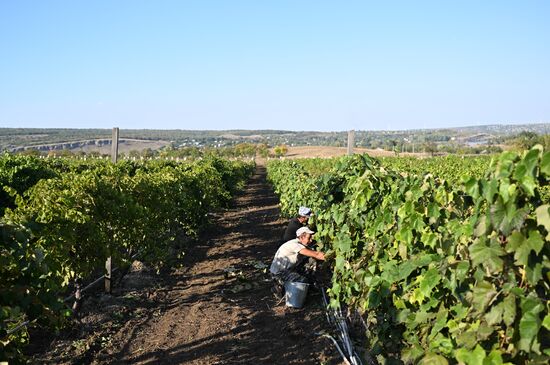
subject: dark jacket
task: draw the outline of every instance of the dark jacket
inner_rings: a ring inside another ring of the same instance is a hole
[[[285,243],[290,240],[296,238],[296,231],[300,228],[304,226],[296,217],[290,220],[288,225],[284,233],[283,238],[283,243]]]

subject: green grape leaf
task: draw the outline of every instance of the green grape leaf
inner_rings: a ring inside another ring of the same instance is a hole
[[[508,326],[510,326],[514,323],[516,316],[516,299],[515,295],[511,294],[507,295],[502,302],[503,306],[503,315],[502,315],[504,323]]]
[[[490,207],[491,219],[493,225],[505,235],[509,235],[513,229],[518,229],[522,226],[529,209],[525,207],[519,209],[513,200],[508,201],[506,205],[500,197],[495,201],[497,202]]]
[[[399,266],[399,277],[395,280],[403,280],[407,278],[417,268],[425,266],[431,263],[431,262],[440,260],[440,256],[435,254],[429,255],[424,254],[419,257],[402,262]]]
[[[381,278],[386,281],[390,283],[392,283],[398,280],[399,278],[399,269],[395,260],[391,260],[384,264],[382,271]]]
[[[468,272],[470,268],[470,265],[468,261],[461,261],[457,264],[456,271],[456,277],[459,281],[463,281],[467,276]]]
[[[435,233],[431,232],[424,232],[421,239],[423,244],[426,246],[430,247],[433,249],[434,249],[438,241],[438,237]]]
[[[481,323],[477,329],[476,334],[478,342],[481,342],[486,340],[490,337],[493,332],[494,334],[494,328],[484,323]]]
[[[504,302],[502,302],[497,305],[493,306],[489,312],[485,314],[484,318],[489,326],[492,326],[497,324],[501,322],[502,320],[502,316],[504,312]]]
[[[485,216],[481,216],[478,221],[474,231],[474,235],[477,237],[480,237],[486,234],[487,232],[487,217]]]
[[[416,360],[426,353],[425,352],[419,345],[412,345],[414,346],[406,347],[404,348],[401,353],[401,360],[407,364],[411,363],[416,363]]]
[[[441,280],[441,276],[438,270],[434,268],[432,268],[422,275],[422,278],[420,282],[420,291],[425,297],[429,297],[433,289]]]
[[[464,347],[468,349],[472,349],[478,342],[476,332],[475,330],[469,330],[459,334],[456,339],[457,343],[460,347]]]
[[[431,336],[432,338],[439,333],[442,329],[446,327],[447,323],[448,314],[448,310],[445,310],[441,309],[437,314],[436,319],[433,325],[431,332]]]
[[[402,262],[399,266],[399,272],[397,280],[403,280],[407,278],[418,266],[414,264],[411,260],[409,260]]]
[[[531,351],[533,347],[537,345],[536,337],[541,326],[541,322],[539,314],[544,308],[544,307],[539,298],[533,297],[525,297],[527,298],[522,298],[521,303],[522,317],[519,324],[520,338],[518,345],[519,349],[527,352]]]
[[[481,182],[483,189],[483,197],[490,203],[492,203],[495,195],[496,194],[498,193],[498,180],[494,179],[490,179],[492,180],[485,180],[481,181]]]
[[[469,249],[471,259],[474,266],[481,264],[486,268],[493,272],[501,271],[503,266],[503,260],[499,257],[505,255],[505,252],[497,242],[491,241],[488,247],[485,243],[483,239],[478,239],[475,243],[470,246]]]
[[[495,349],[491,351],[483,361],[483,365],[514,365],[511,363],[503,363],[502,355],[500,350]]]
[[[503,203],[507,203],[509,201],[511,194],[513,194],[515,190],[515,185],[511,185],[509,180],[510,179],[507,178],[500,180],[499,191],[497,198],[500,197],[503,201]]]
[[[507,151],[502,153],[499,157],[497,166],[495,174],[498,179],[506,178],[510,176],[513,166],[514,161],[517,157],[516,153],[512,151]]]
[[[432,353],[428,353],[419,361],[418,365],[448,365],[448,362],[446,358],[440,355]]]
[[[425,296],[424,296],[419,288],[416,288],[412,293],[409,299],[410,303],[414,303],[416,302],[418,303],[422,303],[425,298]]]
[[[395,238],[398,240],[406,243],[407,244],[411,244],[413,239],[413,235],[411,230],[410,229],[406,227],[403,227],[396,233]]]
[[[484,360],[486,357],[486,353],[480,345],[477,345],[473,351],[468,349],[461,348],[456,351],[455,356],[458,361],[467,365],[484,365]]]
[[[546,175],[547,178],[550,177],[550,151],[547,151],[543,156],[541,161],[540,168],[540,172],[545,175]]]
[[[408,247],[406,243],[400,242],[398,246],[399,255],[403,260],[407,260],[408,256],[407,254],[408,252]]]
[[[533,265],[529,265],[525,266],[526,278],[529,283],[534,286],[542,279],[542,265],[541,263],[537,263]]]
[[[525,176],[524,176],[519,180],[520,184],[524,189],[527,192],[528,196],[532,196],[531,197],[535,195],[535,190],[537,185],[535,180],[533,176],[527,175]]]
[[[476,285],[473,289],[472,296],[472,303],[475,310],[480,313],[483,313],[489,304],[497,293],[497,292],[492,284],[486,281],[482,281]]]
[[[461,320],[465,318],[470,310],[470,309],[462,304],[456,304],[451,307],[451,311],[455,314],[454,317],[457,320]]]
[[[335,269],[338,270],[343,270],[345,265],[346,261],[343,256],[336,256],[335,261]]]
[[[541,151],[537,148],[531,148],[533,149],[529,150],[518,165],[519,166],[525,166],[526,172],[527,174],[532,175],[537,165],[540,154]]]
[[[352,241],[350,237],[346,235],[339,235],[338,240],[334,242],[334,246],[338,248],[343,253],[348,253],[351,249],[352,245]]]
[[[516,170],[514,175],[516,179],[520,182],[520,184],[528,194],[530,196],[534,196],[534,192],[536,187],[536,177],[534,173],[537,166],[538,160],[540,153],[539,149],[533,148],[527,153],[521,162],[517,165]]]
[[[544,319],[542,323],[543,326],[548,330],[550,330],[550,314],[547,314]]]
[[[540,252],[544,244],[544,242],[539,232],[532,229],[529,233],[529,237],[527,240],[523,235],[523,234],[517,231],[513,232],[511,236],[508,238],[508,242],[506,246],[506,251],[510,253],[514,252],[515,261],[517,265],[527,265],[530,252],[534,250],[537,255]]]
[[[415,325],[427,322],[429,319],[435,316],[435,314],[426,312],[427,311],[421,310],[412,315],[415,317],[413,322]]]
[[[440,214],[440,207],[437,203],[433,202],[430,202],[427,207],[427,213],[428,217],[433,218],[439,218]]]
[[[550,205],[548,204],[544,204],[546,205],[539,206],[535,211],[537,219],[537,224],[543,226],[546,230],[547,231],[546,240],[550,240]]]
[[[470,179],[464,182],[465,192],[476,200],[479,196],[479,184],[477,179],[473,177],[470,178]]]

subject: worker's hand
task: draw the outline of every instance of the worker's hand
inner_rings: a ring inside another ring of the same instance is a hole
[[[325,261],[331,261],[335,259],[335,252],[332,250],[328,250],[330,251],[325,252]]]

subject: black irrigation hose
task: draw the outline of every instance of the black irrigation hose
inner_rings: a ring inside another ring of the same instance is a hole
[[[100,282],[105,278],[105,275],[102,275],[102,276],[92,282],[82,289],[80,290],[82,294],[83,293],[99,283]],[[74,298],[76,293],[73,293],[73,294],[69,296],[64,299],[65,302],[69,301]],[[138,252],[130,257],[130,260],[133,260],[143,252]],[[121,267],[117,267],[113,269],[112,269],[111,273],[113,273],[119,270],[120,268]]]
[[[322,298],[325,311],[329,324],[335,326],[338,331],[338,336],[348,355],[345,355],[335,339],[331,336],[326,334],[317,334],[319,335],[331,339],[335,344],[339,352],[346,363],[350,365],[362,365],[360,357],[356,353],[353,348],[346,320],[343,316],[340,308],[334,309],[330,309],[329,303],[325,292],[325,288],[319,284],[319,288],[322,294]]]
[[[26,327],[30,322],[28,320],[21,323],[14,328],[10,330],[8,330],[5,336],[6,337],[18,331],[22,328]]]
[[[318,335],[322,337],[325,337],[329,339],[333,342],[344,361],[347,365],[352,365],[348,360],[343,352],[340,347],[337,341],[331,336],[327,334],[323,333],[315,333]]]

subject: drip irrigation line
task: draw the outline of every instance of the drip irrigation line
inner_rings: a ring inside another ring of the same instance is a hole
[[[331,336],[327,334],[323,333],[318,333],[316,334],[322,337],[325,337],[329,339],[333,342],[344,361],[347,365],[352,365],[346,357],[342,350],[341,349],[337,341]]]
[[[16,332],[22,328],[27,326],[30,322],[28,320],[21,323],[12,329],[7,331],[6,335],[4,336],[6,337]]]
[[[329,324],[333,324],[333,322],[328,310],[329,304],[326,298],[326,296],[324,292],[324,289],[321,287],[320,289],[323,295],[322,296],[324,306],[325,310],[325,315]]]
[[[81,289],[81,293],[85,292],[86,291],[98,283],[105,278],[105,275],[103,275],[91,283],[86,286],[85,288]],[[72,294],[64,299],[64,303],[65,302],[69,301],[75,297],[75,293]],[[111,271],[114,272],[118,269],[118,267],[114,269]]]
[[[366,333],[370,332],[369,331],[368,327],[364,320],[362,316],[359,316],[359,317],[364,328]]]
[[[341,309],[342,308],[338,308],[335,310],[337,321],[337,323],[340,331],[341,337],[343,343],[346,348],[348,354],[351,356],[353,353],[351,342],[347,325],[346,320],[342,314]]]
[[[325,337],[330,338],[336,345],[338,350],[347,364],[352,365],[361,365],[361,361],[360,358],[354,350],[346,320],[343,315],[340,307],[331,309],[328,303],[324,287],[318,286],[322,294],[323,303],[325,307],[325,311],[329,324],[335,325],[339,339],[348,355],[346,356],[336,340],[331,336],[326,335]]]
[[[96,285],[104,279],[105,279],[105,275],[102,275],[102,276],[92,282],[82,289],[81,288],[81,293],[83,293],[91,288]],[[69,301],[74,298],[76,293],[74,293],[64,299],[64,303],[65,302]],[[142,253],[143,252],[138,252],[130,257],[130,260],[132,260]],[[120,267],[114,267],[116,268],[112,269],[111,273],[114,273],[120,269]]]
[[[336,319],[336,310],[330,310],[328,304],[328,300],[325,293],[323,289],[321,288],[323,303],[326,309],[325,314],[327,318],[328,323],[337,327],[341,330],[344,323],[346,328],[348,327],[346,320],[343,316],[339,319],[345,321],[343,322]],[[353,353],[350,352],[350,357],[355,364],[361,364],[361,358],[358,353],[354,350],[352,345],[351,349]],[[365,358],[364,359],[368,365],[377,365],[378,363],[373,358],[368,351],[364,354]],[[355,309],[355,313],[365,330],[365,334],[369,332],[368,326],[362,316]],[[342,338],[342,333],[340,333],[340,341],[345,344],[345,342]],[[352,343],[351,339],[348,334],[349,342]],[[347,362],[349,360],[343,356]]]

